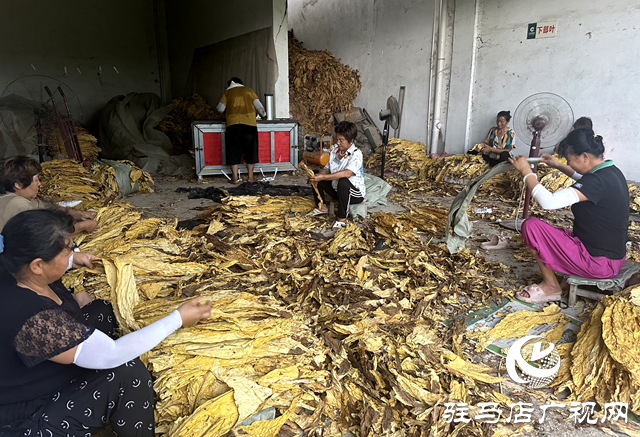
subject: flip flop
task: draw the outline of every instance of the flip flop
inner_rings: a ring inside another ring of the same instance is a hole
[[[494,245],[486,245],[485,247],[481,247],[486,250],[497,250],[506,248],[509,244],[509,242],[505,237],[499,236],[498,237],[498,242]]]
[[[243,181],[239,179],[235,181],[231,180],[230,180],[227,182],[233,185],[237,185],[243,183]]]
[[[560,301],[561,299],[561,293],[550,295],[545,294],[538,284],[533,284],[523,288],[523,289],[516,293],[516,298],[521,301],[529,303],[542,303]],[[525,292],[530,296],[526,297],[521,294]]]
[[[491,239],[491,240],[484,242],[480,244],[480,248],[485,249],[487,249],[488,246],[495,246],[498,242],[499,240],[498,235],[493,235],[493,236]]]
[[[316,216],[321,216],[328,215],[328,211],[324,212],[317,208],[314,208],[309,214],[309,215]]]

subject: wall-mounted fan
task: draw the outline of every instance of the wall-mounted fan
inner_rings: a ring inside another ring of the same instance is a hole
[[[83,162],[74,122],[81,121],[83,113],[80,101],[69,87],[56,79],[40,75],[29,75],[15,80],[8,85],[0,96],[0,118],[9,131],[16,135],[24,143],[36,144],[41,163],[43,159],[45,146],[57,147],[60,152],[63,144],[68,158]]]

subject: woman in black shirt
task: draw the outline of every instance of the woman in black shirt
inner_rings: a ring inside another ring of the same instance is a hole
[[[543,282],[529,286],[517,293],[518,299],[528,302],[539,303],[560,300],[561,290],[554,271],[591,279],[603,279],[615,276],[625,263],[629,210],[629,193],[625,177],[612,161],[604,159],[604,148],[601,136],[595,136],[590,128],[581,128],[573,131],[558,145],[557,153],[566,159],[568,165],[558,163],[548,154],[543,155],[544,163],[565,173],[576,181],[572,186],[552,194],[542,186],[524,158],[520,157],[510,160],[523,176],[524,182],[531,191],[532,195],[544,209],[555,209],[571,206],[574,217],[573,231],[556,228],[536,218],[529,218],[522,223],[522,233],[525,244],[532,250],[542,273]]]
[[[0,436],[17,436],[92,435],[109,422],[118,436],[154,436],[152,380],[149,373],[138,357],[152,348],[183,324],[192,324],[210,315],[210,305],[200,303],[197,299],[188,301],[168,316],[146,327],[115,340],[86,322],[83,312],[60,280],[67,269],[72,251],[73,219],[65,212],[49,210],[33,210],[23,212],[10,219],[0,235]]]

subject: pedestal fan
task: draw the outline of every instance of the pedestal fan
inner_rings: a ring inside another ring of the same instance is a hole
[[[398,129],[400,120],[400,111],[398,101],[394,96],[390,96],[387,101],[385,110],[380,111],[379,115],[379,119],[385,122],[383,131],[381,162],[381,178],[384,179],[386,151],[386,147],[388,143],[389,135],[389,128]]]
[[[83,161],[77,136],[74,121],[81,121],[82,115],[82,109],[79,100],[70,88],[56,79],[40,75],[28,75],[15,80],[5,88],[0,97],[0,118],[9,131],[16,135],[20,140],[26,143],[34,143],[32,138],[35,134],[40,161],[43,161],[44,148],[43,137],[50,139],[54,138],[62,144],[56,144],[60,150],[63,143],[68,157],[79,162]]]
[[[517,136],[524,142],[530,142],[529,158],[538,158],[541,149],[554,148],[569,133],[574,121],[574,115],[571,107],[567,101],[556,94],[544,92],[531,95],[522,101],[516,109],[514,119],[514,128]],[[528,216],[531,193],[527,188],[523,210],[523,220]],[[537,164],[531,164],[533,171],[537,170]]]

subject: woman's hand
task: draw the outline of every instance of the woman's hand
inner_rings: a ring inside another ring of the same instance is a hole
[[[310,183],[315,182],[315,183],[325,180],[325,175],[320,173],[313,175],[313,177],[308,177],[308,183]]]
[[[79,233],[83,231],[85,231],[89,233],[93,233],[97,231],[98,230],[100,226],[98,221],[92,220],[81,220],[83,221],[76,222],[74,226],[75,230],[75,233]]]
[[[83,291],[77,293],[73,295],[73,297],[81,308],[82,308],[89,303],[95,300],[95,297],[91,296],[87,292],[83,290]]]
[[[559,162],[555,160],[555,158],[551,155],[547,153],[543,153],[540,157],[544,159],[541,162],[552,168],[557,168],[559,164]]]
[[[93,260],[98,259],[95,255],[87,253],[79,252],[74,252],[73,257],[73,262],[72,267],[75,268],[87,267],[93,269],[94,267],[92,263]]]
[[[493,151],[493,147],[492,147],[487,144],[484,144],[481,149],[482,153],[486,154],[491,152]]]
[[[529,173],[534,173],[534,172],[524,156],[517,156],[513,158],[509,158],[509,161],[523,176]]]
[[[81,211],[80,214],[80,218],[83,220],[93,220],[96,218],[97,214],[97,212],[91,211]]]
[[[194,325],[201,319],[210,317],[211,313],[211,303],[208,301],[202,303],[200,295],[182,304],[178,309],[183,322],[183,326],[189,326]]]

